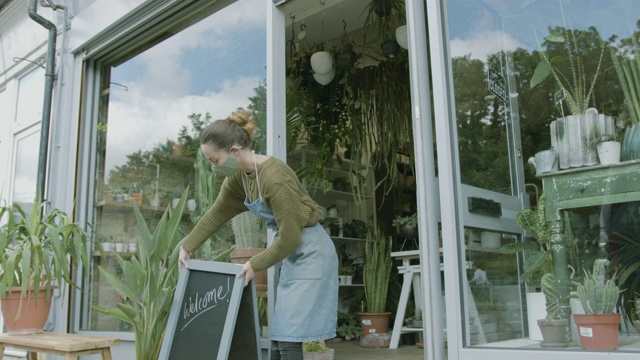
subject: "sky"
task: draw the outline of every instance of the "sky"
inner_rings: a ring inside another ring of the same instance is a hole
[[[255,95],[254,88],[266,78],[266,7],[263,0],[242,0],[231,5],[131,59],[112,69],[108,124],[106,172],[114,167],[126,163],[126,155],[140,150],[147,151],[169,139],[175,140],[181,127],[190,125],[188,115],[195,113],[210,113],[214,119],[224,118],[232,111],[239,107],[246,107],[249,103],[248,98]]]

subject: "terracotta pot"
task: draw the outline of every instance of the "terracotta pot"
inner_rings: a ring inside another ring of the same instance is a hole
[[[583,349],[600,350],[615,350],[618,346],[618,329],[620,324],[621,318],[620,314],[574,314],[573,317],[578,329],[581,345]]]
[[[237,264],[244,264],[251,259],[250,258],[265,250],[262,248],[242,248],[236,249],[230,253],[229,257],[231,262]],[[261,292],[267,292],[267,270],[256,271],[255,275],[256,291]]]
[[[389,319],[392,312],[376,313],[370,313],[360,312],[358,314],[363,337],[370,334],[383,334],[389,332]]]
[[[15,287],[4,297],[0,301],[2,312],[7,332],[12,335],[25,335],[29,334],[42,333],[51,307],[51,301],[45,299],[45,289],[41,288],[39,292],[37,301],[35,300],[33,290],[30,290],[27,296],[21,299],[21,287]],[[20,303],[22,300],[22,305],[20,310]]]
[[[539,319],[537,322],[543,337],[542,347],[567,347],[571,339],[570,336],[569,319]]]

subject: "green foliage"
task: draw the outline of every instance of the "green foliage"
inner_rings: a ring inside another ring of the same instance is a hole
[[[541,283],[542,292],[545,296],[546,310],[547,313],[546,320],[561,319],[561,313],[560,300],[561,298],[559,290],[559,281],[552,273],[547,273],[542,276]]]
[[[168,206],[153,232],[135,204],[134,208],[139,234],[137,245],[138,252],[126,260],[117,253],[114,254],[122,272],[122,278],[100,265],[99,270],[122,299],[115,309],[110,309],[94,306],[96,310],[130,324],[134,327],[135,334],[136,360],[154,360],[158,357],[176,285],[179,277],[178,268],[179,245],[182,238],[181,222],[187,195],[186,189],[178,204],[172,212]],[[219,257],[226,257],[232,248]]]
[[[359,322],[356,317],[349,313],[345,313],[338,311],[338,318],[336,332],[338,336],[346,339],[347,340],[357,339],[361,336],[362,332]]]
[[[632,125],[637,124],[640,120],[640,47],[636,35],[631,35],[633,58],[623,57],[622,61],[614,48],[610,48],[612,61],[623,92],[628,113],[629,121]]]
[[[585,276],[582,284],[577,283],[577,292],[586,314],[607,314],[614,313],[620,292],[618,287],[612,279],[606,279],[606,268],[609,264],[609,261],[605,259],[595,259],[592,272],[585,270]]]
[[[266,247],[266,228],[262,220],[248,210],[235,216],[232,220],[232,228],[234,233],[236,248],[262,248]]]
[[[590,78],[590,82],[587,81],[588,77],[586,73],[587,67],[583,58],[592,56],[591,52],[585,52],[580,42],[581,38],[588,38],[586,33],[575,30],[558,27],[549,29],[549,35],[545,37],[547,48],[560,46],[565,51],[553,56],[541,50],[540,55],[541,59],[530,80],[530,88],[534,88],[551,75],[565,95],[565,100],[572,115],[584,114],[590,106],[591,98],[595,84],[601,69],[605,47],[604,43],[600,44],[597,64]],[[591,28],[592,35],[597,35],[595,28]]]
[[[4,222],[0,227],[0,290],[0,297],[4,296],[14,287],[21,287],[21,293],[23,297],[30,291],[34,291],[36,298],[40,289],[44,287],[46,300],[51,298],[51,286],[57,285],[62,288],[64,281],[80,290],[73,280],[73,266],[81,264],[87,274],[89,267],[87,243],[88,235],[84,229],[73,221],[73,217],[58,209],[50,208],[50,202],[36,199],[29,216],[19,204],[15,204],[0,207],[0,217]]]
[[[363,276],[367,308],[367,312],[372,313],[380,313],[385,312],[390,276],[393,262],[391,256],[392,238],[383,234],[380,230],[367,233],[367,239],[365,245],[365,259],[363,271]]]
[[[406,225],[413,228],[417,228],[418,224],[417,213],[414,213],[414,214],[406,216],[399,216],[394,219],[392,223],[393,226],[401,226]]]
[[[316,341],[310,341],[308,342],[303,342],[302,347],[303,352],[313,352],[324,353],[329,351],[330,349],[323,344],[322,342]]]
[[[525,261],[523,267],[523,271],[522,280],[532,286],[540,286],[540,280],[545,273],[552,273],[552,263],[550,233],[549,223],[547,221],[544,207],[545,201],[542,194],[535,209],[526,209],[520,212],[516,218],[516,224],[536,241],[528,241],[516,242],[504,245],[500,247],[500,251],[504,253],[513,254],[517,252],[524,252],[525,256]]]
[[[635,295],[634,306],[634,313],[636,320],[640,320],[640,294],[636,293]]]

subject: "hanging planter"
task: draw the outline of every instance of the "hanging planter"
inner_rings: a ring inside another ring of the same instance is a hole
[[[393,58],[399,54],[400,45],[393,39],[383,41],[380,46],[382,51],[385,56],[389,58]]]
[[[335,77],[336,71],[332,69],[329,73],[325,74],[314,73],[313,76],[316,81],[320,84],[322,85],[326,85],[330,83]]]
[[[333,57],[331,53],[326,51],[319,51],[311,55],[310,61],[311,67],[316,74],[324,75],[330,73],[334,68],[334,64]]]
[[[345,49],[337,54],[336,59],[337,67],[342,70],[346,71],[353,68],[357,60],[357,54],[353,50],[349,49]]]
[[[408,37],[407,26],[403,25],[396,28],[395,33],[395,38],[398,44],[404,49],[408,49]]]

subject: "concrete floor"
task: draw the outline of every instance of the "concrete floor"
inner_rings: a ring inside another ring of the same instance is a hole
[[[414,360],[424,360],[424,353],[422,349],[414,345],[401,345],[397,350],[391,350],[387,348],[376,349],[370,348],[363,348],[359,346],[359,341],[344,341],[336,343],[328,343],[327,347],[335,349],[334,360],[370,360],[383,359],[387,360],[391,359]]]

